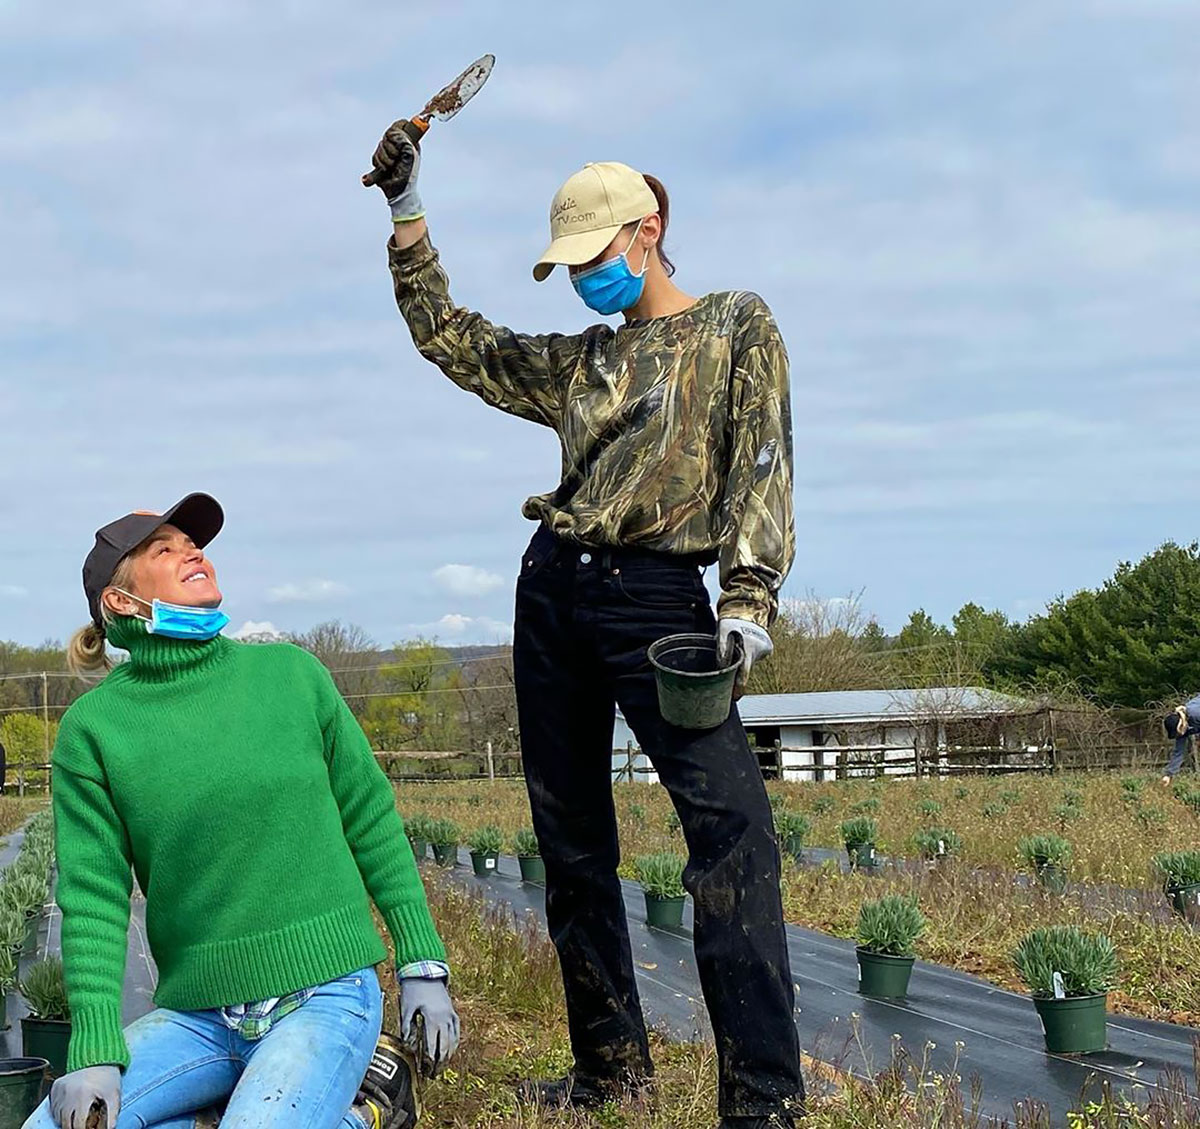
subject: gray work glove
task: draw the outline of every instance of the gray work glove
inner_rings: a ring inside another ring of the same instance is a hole
[[[744,619],[722,617],[718,623],[718,654],[723,665],[729,663],[734,656],[735,637],[740,637],[742,649],[742,663],[736,680],[739,687],[744,686],[755,663],[773,653],[773,643],[767,631],[756,623]]]
[[[423,1073],[436,1074],[457,1049],[460,1032],[460,1024],[444,979],[404,978],[399,983],[400,1039],[412,1049],[423,1068]]]
[[[402,119],[393,123],[385,133],[372,158],[373,181],[383,192],[391,209],[393,222],[409,222],[423,217],[426,213],[417,188],[420,165],[420,151],[405,131],[406,120]]]
[[[120,1069],[113,1065],[99,1065],[80,1069],[66,1074],[53,1081],[50,1093],[50,1115],[61,1129],[84,1129],[94,1102],[103,1101],[107,1108],[107,1118],[103,1123],[104,1129],[115,1129],[120,1108],[122,1078]]]

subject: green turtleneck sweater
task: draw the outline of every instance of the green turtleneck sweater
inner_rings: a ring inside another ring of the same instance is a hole
[[[391,791],[362,731],[323,666],[309,653],[288,644],[248,645],[222,638],[186,642],[148,635],[139,619],[111,623],[108,638],[131,656],[67,710],[53,752],[53,790],[64,969],[73,1022],[68,1069],[103,1063],[129,1064],[121,1023],[121,999],[133,869],[145,895],[148,941],[160,974],[155,1003],[175,1010],[198,1010],[275,997],[322,983],[384,959],[386,951],[372,921],[369,899],[381,910],[401,964],[445,957]]]

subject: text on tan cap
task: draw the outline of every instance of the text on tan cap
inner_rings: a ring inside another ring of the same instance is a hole
[[[603,252],[622,227],[658,211],[656,197],[640,172],[620,162],[588,163],[569,178],[555,194],[550,211],[551,243],[533,268],[533,277],[539,282],[547,278],[557,264],[579,265],[590,261]]]

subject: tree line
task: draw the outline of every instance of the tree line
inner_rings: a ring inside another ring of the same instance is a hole
[[[1200,691],[1200,544],[1166,543],[1137,562],[1122,562],[1101,586],[1054,598],[1043,612],[1020,622],[970,602],[943,625],[920,608],[891,636],[862,607],[861,598],[786,600],[772,632],[776,654],[755,669],[748,691],[755,694],[850,689],[980,685],[1025,694],[1082,696],[1100,706],[1142,709],[1175,702]],[[426,639],[410,640],[384,650],[362,628],[334,620],[287,638],[317,656],[326,666],[377,750],[482,751],[489,741],[497,754],[516,752],[520,745],[509,648],[446,648]],[[32,646],[0,641],[0,738],[12,764],[41,762],[58,716],[87,686],[66,674],[65,649],[55,640]]]

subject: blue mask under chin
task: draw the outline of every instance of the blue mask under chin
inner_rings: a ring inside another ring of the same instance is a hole
[[[229,617],[217,608],[196,607],[172,604],[158,599],[148,601],[118,588],[126,596],[150,607],[150,617],[138,616],[144,623],[148,634],[177,639],[202,641],[212,639],[224,629],[230,621]]]
[[[640,221],[626,250],[616,257],[589,269],[572,275],[571,279],[574,289],[585,304],[591,309],[603,315],[612,315],[629,309],[637,304],[643,294],[649,251],[647,247],[640,273],[634,274],[629,266],[628,251],[635,243],[642,221]]]

